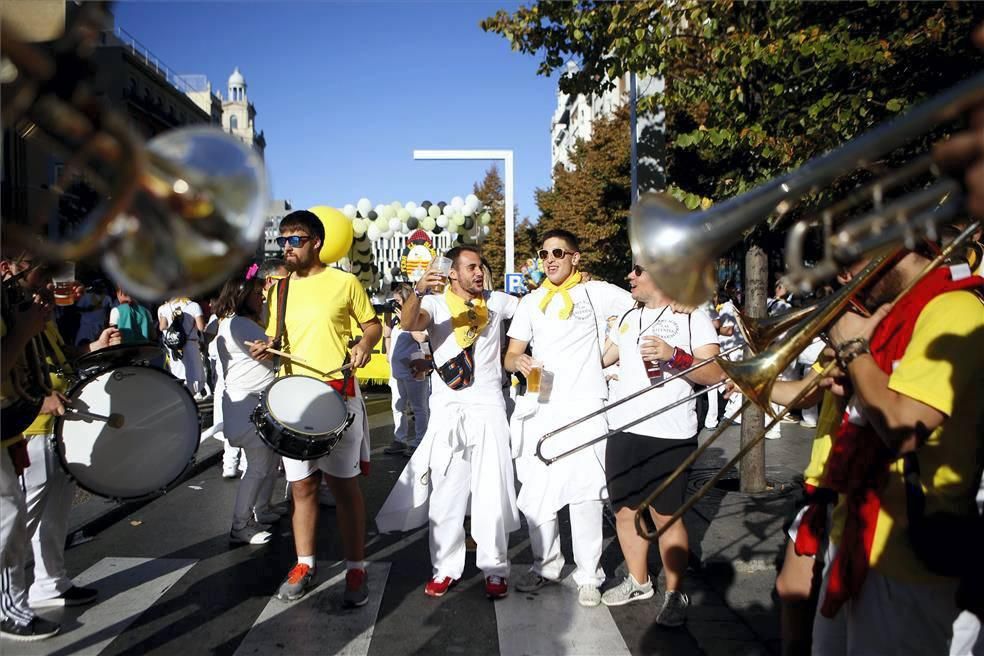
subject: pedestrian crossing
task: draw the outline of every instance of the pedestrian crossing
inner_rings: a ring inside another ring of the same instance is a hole
[[[367,605],[356,609],[342,608],[345,571],[343,563],[318,562],[320,583],[302,599],[288,604],[271,597],[235,649],[234,656],[259,656],[268,654],[369,656],[374,651],[372,642],[393,564],[375,561],[368,563],[370,596]],[[118,652],[110,644],[169,591],[184,575],[194,576],[195,559],[157,558],[104,558],[75,578],[75,585],[94,587],[100,591],[100,602],[84,608],[44,609],[41,614],[62,623],[62,632],[51,639],[35,643],[0,642],[0,653],[28,656],[80,655],[91,656]],[[584,608],[578,605],[576,585],[568,578],[559,584],[550,584],[533,593],[510,592],[509,596],[492,604],[498,639],[497,653],[506,656],[525,654],[627,656],[632,653],[608,607]],[[425,612],[443,602],[456,603],[453,596],[438,601],[421,596],[414,602]],[[481,597],[480,582],[455,591],[451,594]],[[530,565],[514,564],[514,572],[525,571]],[[449,631],[468,627],[441,627]],[[202,644],[202,653],[213,651]],[[471,653],[489,653],[483,649]]]

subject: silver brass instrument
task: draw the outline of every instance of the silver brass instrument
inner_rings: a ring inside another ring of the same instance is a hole
[[[42,336],[37,334],[29,340],[23,352],[17,355],[10,373],[11,399],[4,399],[5,404],[0,411],[0,439],[5,440],[19,434],[29,427],[41,410],[44,399],[52,390],[49,368]],[[18,311],[33,303],[32,293],[20,284],[19,280],[29,269],[2,282],[0,289],[0,310],[8,332],[16,325]]]
[[[264,230],[268,186],[262,160],[257,152],[215,127],[190,127],[164,133],[144,146],[121,114],[96,95],[90,82],[90,58],[105,25],[102,3],[84,3],[77,19],[53,46],[53,54],[20,40],[6,20],[0,28],[0,51],[3,57],[3,125],[17,127],[20,134],[44,138],[52,149],[66,157],[65,172],[56,189],[73,174],[84,173],[86,182],[106,200],[87,217],[79,233],[58,241],[35,239],[48,215],[29,217],[28,226],[9,226],[7,238],[49,260],[64,261],[100,254],[103,265],[117,283],[144,300],[158,300],[180,294],[191,295],[217,286],[254,253]]]
[[[634,206],[628,229],[635,262],[645,267],[662,291],[678,302],[696,306],[711,296],[716,286],[715,267],[718,257],[741,238],[743,234],[771,216],[787,214],[804,195],[814,193],[841,176],[867,164],[960,115],[984,101],[984,74],[978,74],[902,115],[768,183],[700,212],[681,212],[675,200],[660,194],[644,194]],[[808,270],[799,262],[788,263],[790,283],[805,291],[834,274],[839,265],[848,263],[883,245],[912,241],[926,234],[932,237],[937,226],[952,219],[963,205],[959,183],[945,178],[885,205],[882,197],[886,188],[910,183],[921,175],[938,173],[927,158],[902,167],[889,182],[879,181],[831,208],[824,216],[830,237],[825,241],[826,253],[820,266]],[[835,231],[830,222],[861,202],[873,205],[872,212]],[[801,257],[803,236],[811,222],[800,222],[790,231],[787,257]]]
[[[772,414],[769,399],[772,386],[779,374],[827,325],[839,316],[855,294],[883,269],[895,260],[890,252],[878,256],[816,312],[791,331],[790,337],[757,356],[744,361],[721,365],[746,396],[743,406],[731,418],[738,416],[750,403],[754,403]],[[650,505],[678,478],[684,475],[710,445],[720,437],[728,424],[727,420],[711,435],[654,490],[636,509],[635,522],[637,533],[647,540],[654,541],[712,490],[714,486],[723,477],[782,420],[787,413],[816,389],[820,383],[836,366],[836,361],[832,361],[799,392],[794,399],[770,420],[759,434],[749,441],[690,498],[674,512],[662,528],[650,531],[645,524]],[[914,277],[896,296],[896,301],[905,295],[920,281],[939,266],[980,227],[979,221],[965,229]]]

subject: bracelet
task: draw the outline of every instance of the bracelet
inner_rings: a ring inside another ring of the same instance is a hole
[[[672,357],[667,364],[672,368],[680,370],[685,370],[692,366],[694,359],[692,355],[677,347],[674,347]]]
[[[844,342],[837,346],[836,353],[836,360],[841,370],[846,371],[850,364],[859,356],[870,352],[868,340],[864,338],[854,338]]]
[[[429,294],[429,290],[428,290],[424,292],[420,292],[415,286],[414,288],[414,293],[417,297],[418,298],[422,298],[427,295]]]

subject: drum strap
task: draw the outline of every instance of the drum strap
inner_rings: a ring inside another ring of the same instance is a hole
[[[287,299],[290,276],[282,278],[278,283],[277,288],[277,326],[274,344],[277,349],[289,352],[288,341],[286,331],[286,320],[285,316],[287,304]],[[281,360],[280,356],[276,356],[274,361],[275,367],[274,371],[279,371],[281,366]],[[290,360],[287,360],[284,366],[286,375],[292,375]]]

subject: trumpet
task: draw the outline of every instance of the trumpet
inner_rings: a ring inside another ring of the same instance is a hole
[[[785,367],[821,330],[838,317],[853,297],[878,273],[894,261],[898,248],[874,258],[857,276],[834,295],[836,302],[826,304],[812,316],[807,317],[792,332],[790,339],[759,355],[742,362],[730,363],[729,376],[747,397],[742,406],[729,420],[740,414],[752,402],[770,412],[769,394],[776,377]],[[728,422],[722,422],[722,427],[717,430],[664,480],[636,509],[635,522],[637,533],[647,540],[654,541],[697,503],[753,448],[764,439],[769,430],[776,426],[787,412],[814,391],[836,366],[836,361],[832,361],[798,393],[788,405],[771,419],[762,431],[740,449],[729,461],[671,516],[662,528],[651,531],[647,528],[645,517],[649,508],[677,478],[684,475],[710,445],[722,435]],[[969,226],[935,256],[896,296],[896,302],[943,262],[981,226],[979,221]]]
[[[646,268],[662,291],[678,302],[695,306],[710,296],[716,287],[715,265],[720,255],[741,238],[742,234],[771,216],[788,214],[800,199],[849,172],[956,118],[984,100],[984,74],[978,74],[919,106],[791,172],[746,193],[696,213],[682,212],[675,200],[659,194],[644,194],[633,207],[629,227],[629,237],[635,261]],[[839,265],[853,261],[885,244],[910,243],[924,235],[934,236],[936,227],[954,218],[964,203],[959,183],[941,177],[927,157],[899,170],[890,180],[892,187],[905,186],[927,172],[938,177],[938,182],[885,206],[881,200],[886,184],[878,181],[825,212],[829,232],[834,217],[863,202],[875,206],[870,213],[842,228],[828,240],[824,260],[814,269],[805,269],[799,262],[787,263],[793,282],[805,291],[832,275]],[[803,233],[811,224],[800,222],[790,231],[788,256],[801,256]]]
[[[52,150],[66,158],[64,172],[54,188],[63,188],[71,176],[78,174],[106,200],[86,217],[78,233],[59,240],[37,239],[49,212],[30,217],[27,226],[10,226],[6,237],[13,243],[52,261],[76,260],[100,254],[103,266],[116,282],[144,300],[158,300],[180,294],[194,294],[217,286],[254,253],[264,228],[268,185],[260,154],[218,128],[189,127],[162,134],[144,145],[123,116],[98,97],[91,83],[90,57],[106,24],[106,15],[102,3],[85,3],[74,22],[48,52],[23,41],[6,20],[0,28],[0,53],[3,57],[3,125],[18,126],[20,134],[44,139]]]

